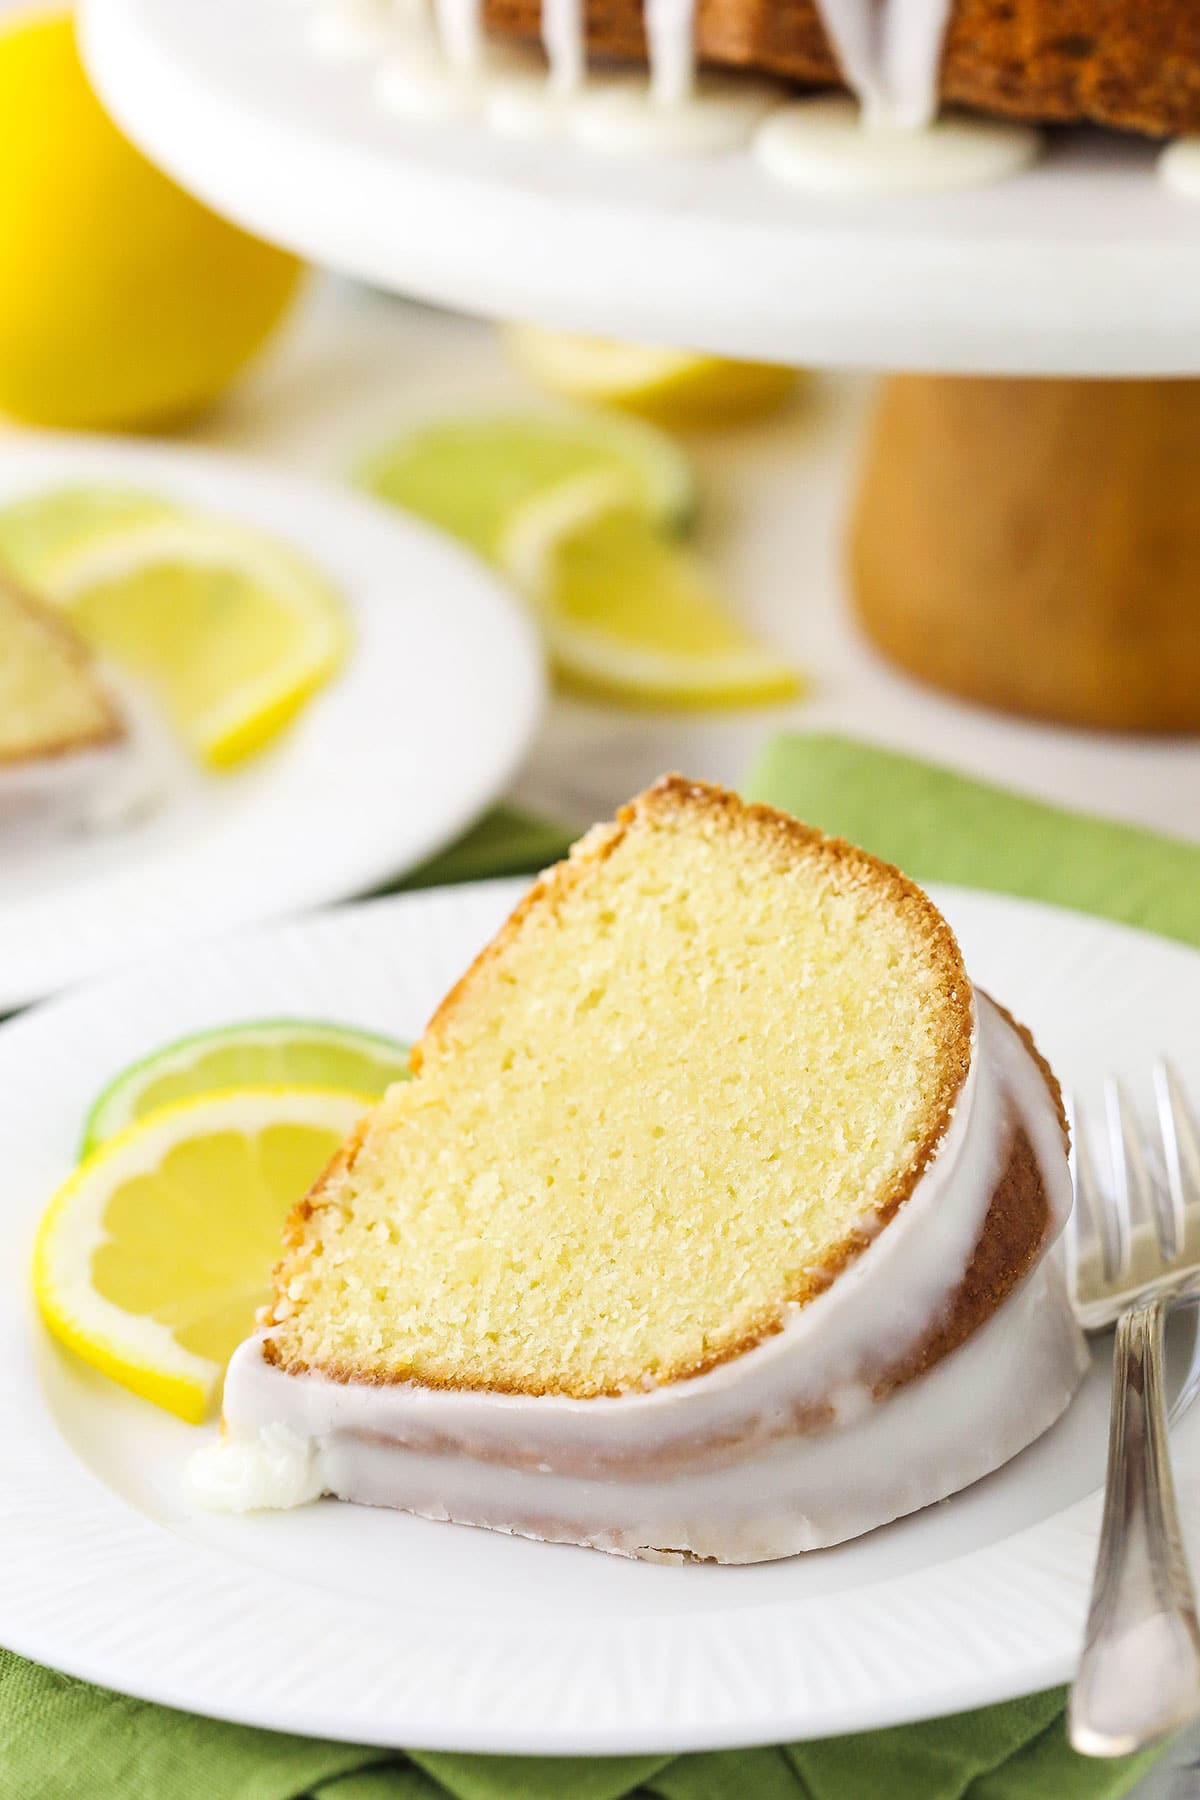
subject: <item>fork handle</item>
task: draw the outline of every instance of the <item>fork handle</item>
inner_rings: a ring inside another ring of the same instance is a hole
[[[1165,1302],[1157,1299],[1122,1314],[1116,1327],[1106,1486],[1102,1526],[1083,1655],[1069,1705],[1069,1737],[1076,1751],[1095,1756],[1118,1756],[1143,1748],[1200,1715],[1200,1632],[1190,1574],[1181,1535],[1170,1467],[1163,1384]]]

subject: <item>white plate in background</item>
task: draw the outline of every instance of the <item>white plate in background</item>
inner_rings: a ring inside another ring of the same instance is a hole
[[[210,452],[67,436],[19,435],[0,440],[0,505],[26,492],[90,483],[131,486],[242,521],[291,543],[327,574],[348,608],[352,640],[344,665],[271,746],[232,771],[206,775],[181,756],[172,762],[166,800],[143,820],[108,831],[0,838],[0,1012],[175,941],[349,897],[400,876],[459,834],[506,786],[537,728],[544,686],[540,649],[520,604],[474,557],[419,523],[354,493]]]

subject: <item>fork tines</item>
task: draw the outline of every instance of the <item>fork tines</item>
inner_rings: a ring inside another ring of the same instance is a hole
[[[1104,1141],[1107,1149],[1105,1179],[1098,1173],[1091,1142],[1077,1107],[1068,1102],[1072,1137],[1071,1165],[1076,1201],[1066,1239],[1072,1284],[1076,1289],[1125,1284],[1131,1276],[1147,1278],[1167,1265],[1200,1255],[1200,1139],[1178,1075],[1169,1062],[1161,1060],[1152,1071],[1158,1134],[1144,1133],[1126,1086],[1111,1077],[1103,1087]]]

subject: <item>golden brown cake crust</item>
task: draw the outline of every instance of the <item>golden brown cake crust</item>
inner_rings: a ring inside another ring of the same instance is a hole
[[[946,36],[941,73],[941,96],[948,103],[1019,119],[1052,122],[1086,121],[1158,135],[1200,130],[1200,7],[1191,0],[955,0]],[[721,66],[747,68],[813,86],[840,85],[840,74],[813,0],[697,0],[696,38],[702,59]],[[642,0],[585,0],[588,43],[593,53],[641,60],[645,53]],[[540,0],[485,0],[485,22],[501,34],[535,38],[539,30]]]
[[[555,908],[590,867],[609,858],[630,830],[689,814],[720,822],[722,829],[758,839],[756,847],[816,863],[844,884],[859,885],[902,911],[937,974],[944,1025],[941,1087],[927,1096],[925,1126],[907,1166],[877,1208],[870,1226],[853,1230],[784,1297],[785,1305],[755,1320],[748,1331],[691,1365],[671,1369],[669,1380],[687,1379],[732,1359],[783,1328],[786,1304],[805,1303],[827,1288],[907,1200],[940,1144],[969,1067],[974,1014],[971,988],[954,935],[924,892],[893,866],[768,806],[746,804],[728,790],[669,774],[622,809],[611,824],[596,827],[575,845],[567,858],[540,876],[504,925],[438,1007],[409,1061],[419,1079],[425,1051],[469,996],[478,973],[505,949],[531,911]],[[338,1205],[339,1177],[352,1168],[368,1121],[364,1121],[292,1214],[285,1229],[286,1254],[273,1276],[278,1304],[265,1308],[262,1323],[281,1326],[288,1315],[287,1287],[321,1237],[321,1211]],[[1035,1185],[1008,1183],[1002,1219],[992,1227],[993,1236],[1015,1271],[1023,1273],[1045,1235],[1046,1199],[1032,1161]],[[960,1297],[956,1343],[992,1309],[981,1285]],[[388,1384],[406,1376],[352,1365],[322,1365],[322,1373],[335,1380]],[[296,1374],[307,1368],[268,1338],[263,1354]],[[541,1394],[547,1388],[490,1382],[491,1390]],[[425,1386],[466,1386],[470,1383],[423,1379]]]
[[[86,732],[78,732],[57,742],[18,752],[0,750],[0,768],[20,768],[28,764],[67,757],[81,752],[105,748],[123,740],[125,730],[116,708],[97,685],[94,696],[99,715],[96,725]],[[81,671],[91,673],[94,660],[85,642],[65,619],[26,592],[6,571],[0,568],[0,578],[5,598],[37,620],[47,633],[53,634],[65,656]]]

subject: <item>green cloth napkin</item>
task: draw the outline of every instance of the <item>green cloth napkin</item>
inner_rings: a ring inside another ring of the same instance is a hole
[[[305,1794],[324,1800],[689,1800],[1118,1800],[1150,1765],[1153,1755],[1106,1764],[1076,1757],[1065,1742],[1061,1689],[949,1718],[852,1737],[738,1752],[593,1760],[498,1758],[382,1751],[297,1738],[196,1718],[91,1687],[0,1650],[0,1800],[293,1800]],[[864,844],[924,880],[942,880],[1058,902],[1200,944],[1200,850],[1147,832],[1070,813],[902,756],[832,737],[785,736],[768,746],[745,791]],[[555,827],[502,808],[404,885],[477,878],[538,868],[561,853],[568,839]]]
[[[743,786],[744,796],[782,807],[829,832],[859,843],[924,882],[940,881],[1041,900],[1125,923],[1200,946],[1200,845],[1055,806],[911,757],[839,737],[784,734],[769,744]]]
[[[382,892],[394,892],[537,872],[564,857],[575,837],[556,824],[509,806],[497,806],[477,822],[462,838],[398,882],[388,884]]]

